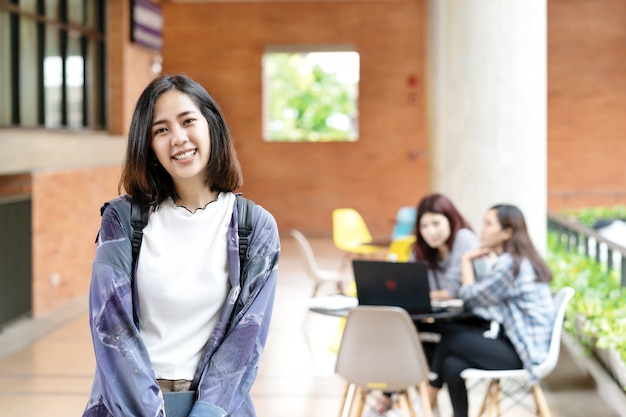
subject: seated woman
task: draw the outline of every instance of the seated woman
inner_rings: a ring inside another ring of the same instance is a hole
[[[493,370],[526,368],[532,376],[530,384],[537,382],[536,367],[547,355],[555,312],[549,283],[552,277],[552,272],[536,250],[530,238],[522,212],[513,205],[504,204],[494,206],[485,213],[481,234],[481,247],[469,251],[462,256],[462,285],[458,294],[467,307],[491,307],[497,310],[502,322],[495,325],[485,320],[483,325],[455,326],[454,331],[444,332],[431,364],[431,369],[437,376],[431,383],[430,400],[435,405],[438,390],[446,383],[448,388],[455,417],[466,417],[468,413],[468,401],[465,383],[459,374],[467,368],[475,368]],[[496,258],[484,276],[477,276],[472,264],[473,260],[486,257],[494,254]]]
[[[470,225],[447,197],[441,194],[430,194],[421,199],[417,207],[416,232],[416,242],[414,248],[414,260],[422,260],[427,262],[429,266],[429,276],[431,291],[431,298],[438,299],[456,298],[461,284],[461,259],[463,254],[469,250],[479,246],[479,242]]]
[[[432,299],[444,299],[457,298],[459,289],[461,285],[461,263],[462,255],[469,250],[479,246],[479,241],[468,222],[460,213],[449,198],[439,193],[435,193],[424,196],[418,203],[415,229],[416,239],[411,259],[425,261],[429,267],[428,273]],[[427,360],[431,361],[437,345],[439,334],[456,324],[439,322],[425,323],[415,323],[422,335],[428,334],[432,337],[427,340],[422,336],[422,343]],[[366,417],[373,417],[382,415],[392,406],[391,393],[385,393],[378,398],[375,409]]]

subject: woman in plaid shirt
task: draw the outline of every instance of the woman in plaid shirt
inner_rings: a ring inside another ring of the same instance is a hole
[[[536,367],[547,355],[555,312],[549,283],[552,277],[552,272],[537,251],[530,238],[522,212],[515,205],[501,204],[491,207],[485,214],[480,237],[481,247],[469,251],[462,257],[462,286],[458,294],[467,308],[491,307],[499,311],[500,321],[486,322],[484,326],[463,326],[443,335],[430,368],[437,376],[431,383],[431,403],[435,403],[438,390],[446,383],[448,388],[455,417],[466,417],[468,413],[468,398],[464,380],[460,375],[464,369],[474,368],[491,370],[525,368],[531,373],[530,385],[538,382]],[[491,267],[482,275],[476,276],[473,266],[473,261],[480,258],[491,258]]]

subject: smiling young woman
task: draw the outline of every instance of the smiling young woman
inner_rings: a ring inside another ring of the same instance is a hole
[[[190,392],[189,416],[223,415],[248,417],[255,415],[250,393],[267,336],[273,306],[280,244],[275,218],[258,204],[254,206],[246,256],[240,266],[237,200],[234,192],[242,183],[241,171],[229,132],[217,103],[200,84],[183,75],[167,75],[154,79],[139,97],[132,119],[120,186],[128,193],[108,202],[103,209],[90,288],[90,322],[97,366],[91,395],[84,413],[84,417],[164,416],[164,394],[173,391]],[[143,201],[149,208],[149,217],[144,229],[137,264],[133,270],[130,236],[130,200]]]

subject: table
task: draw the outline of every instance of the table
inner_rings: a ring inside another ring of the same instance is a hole
[[[319,297],[312,299],[308,310],[315,313],[337,317],[347,317],[350,310],[358,305],[358,301],[356,297],[352,297],[341,295],[336,295],[325,297]],[[432,323],[436,321],[452,321],[473,316],[472,312],[461,308],[450,308],[450,309],[428,313],[410,314],[412,320],[416,322]]]

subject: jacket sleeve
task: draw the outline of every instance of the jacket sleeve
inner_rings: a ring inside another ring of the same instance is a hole
[[[162,401],[146,348],[133,321],[130,274],[131,264],[131,247],[128,235],[121,223],[117,213],[113,207],[109,206],[104,210],[92,274],[89,299],[90,307],[90,324],[96,360],[96,374],[94,384],[97,402],[102,403],[113,417],[157,417],[163,415]]]
[[[510,296],[510,292],[514,285],[515,277],[513,272],[514,264],[513,258],[510,254],[506,253],[499,256],[489,271],[483,276],[477,277],[476,283],[464,285],[460,290],[459,294],[467,307],[486,307],[501,304],[504,300]]]
[[[279,235],[275,219],[266,211],[257,205],[255,209],[255,222],[243,271],[244,277],[240,295],[241,309],[237,308],[237,313],[231,325],[203,368],[198,390],[198,398],[193,407],[189,417],[207,417],[236,415],[239,408],[251,407],[249,396],[250,390],[258,372],[260,358],[265,346],[271,318],[277,279],[277,268],[280,249]]]

